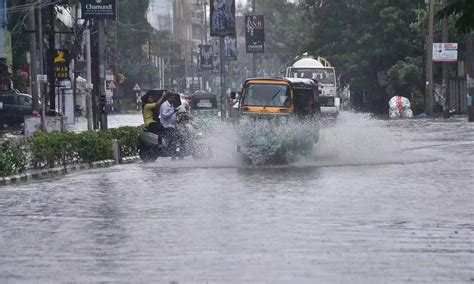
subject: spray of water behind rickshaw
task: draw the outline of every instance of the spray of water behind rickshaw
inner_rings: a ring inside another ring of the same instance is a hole
[[[256,131],[269,131],[265,127],[265,122],[254,128],[238,128],[234,124],[215,119],[210,125],[209,131],[205,138],[213,150],[213,157],[208,160],[188,160],[166,162],[167,166],[197,168],[201,167],[208,168],[289,167],[325,167],[363,165],[375,165],[397,163],[409,163],[423,161],[427,158],[414,156],[410,153],[402,153],[403,139],[402,134],[395,131],[387,126],[387,122],[379,120],[367,114],[361,114],[342,111],[336,120],[327,125],[321,125],[319,139],[314,145],[311,152],[295,156],[286,163],[251,163],[242,158],[242,154],[237,152],[237,146],[240,141],[239,132],[244,131],[250,138]],[[312,131],[308,123],[290,125],[291,127],[282,126],[274,133],[279,133],[282,138],[285,132],[304,141]],[[257,161],[265,159],[273,148],[272,144],[263,143],[264,147],[254,149],[251,155]]]

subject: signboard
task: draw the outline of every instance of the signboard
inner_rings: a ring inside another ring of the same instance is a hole
[[[433,62],[457,62],[458,60],[458,44],[456,43],[433,43]]]
[[[265,40],[264,33],[264,15],[245,15],[246,39],[246,53],[264,53],[264,44]]]
[[[106,81],[106,85],[108,90],[112,90],[116,89],[116,86],[114,81],[112,80],[108,81]]]
[[[42,83],[46,83],[48,82],[48,78],[46,74],[37,74],[37,82]]]
[[[232,36],[236,34],[235,8],[235,0],[210,0],[210,32],[211,36]]]
[[[237,44],[236,37],[234,36],[227,36],[229,37],[225,37],[224,54],[227,60],[237,60]]]
[[[63,49],[56,49],[52,58],[53,62],[55,78],[59,79],[63,79],[70,78],[69,74],[70,68],[69,70],[70,61],[69,50]]]
[[[213,52],[212,45],[201,45],[200,48],[200,56],[201,70],[212,70],[213,66]]]
[[[103,19],[116,20],[116,10],[117,9],[116,0],[81,0],[81,5],[82,19]]]

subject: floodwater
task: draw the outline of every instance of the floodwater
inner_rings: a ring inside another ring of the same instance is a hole
[[[378,120],[362,114],[342,113],[334,126],[322,127],[313,155],[290,165],[254,167],[243,164],[235,151],[236,140],[234,131],[223,125],[218,126],[209,141],[214,150],[214,157],[208,161],[158,159],[156,163],[139,163],[70,174],[59,178],[0,188],[0,282],[67,282],[239,283],[474,283],[474,124],[467,123],[465,118],[394,121]],[[116,117],[118,121],[131,119]]]

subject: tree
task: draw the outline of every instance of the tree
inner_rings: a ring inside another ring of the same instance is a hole
[[[448,17],[453,14],[457,16],[455,26],[457,30],[461,33],[466,33],[474,30],[474,1],[470,0],[456,0],[437,13],[437,17],[440,18]]]
[[[336,0],[332,1],[316,0],[305,0],[301,5],[307,20],[308,34],[307,39],[304,44],[306,49],[312,54],[321,56],[326,58],[335,66],[343,81],[350,85],[353,94],[357,97],[364,97],[364,101],[360,100],[359,106],[367,110],[375,112],[386,112],[388,107],[389,93],[387,89],[394,91],[399,89],[393,86],[390,88],[378,80],[379,75],[383,73],[395,76],[395,69],[389,74],[389,70],[400,61],[408,59],[409,62],[422,60],[424,52],[424,25],[420,24],[424,14],[411,1],[403,0]],[[388,80],[388,85],[396,80]]]
[[[20,8],[10,9],[12,8],[22,6],[28,3],[24,0],[7,0],[8,24],[8,29],[11,33],[12,51],[13,63],[12,70],[14,71],[11,77],[13,83],[13,87],[26,93],[27,86],[27,82],[19,76],[17,70],[20,70],[25,72],[28,71],[28,66],[26,54],[29,50],[29,45],[28,36],[25,30],[28,19],[28,11],[26,8],[18,9]]]
[[[128,95],[134,94],[131,90],[136,83],[141,83],[156,82],[158,78],[158,73],[151,63],[150,55],[155,55],[167,59],[167,64],[173,65],[180,57],[179,53],[180,49],[173,40],[169,31],[157,31],[153,29],[146,18],[146,14],[150,0],[121,0],[117,1],[118,7],[118,19],[114,22],[109,22],[107,30],[107,59],[109,66],[114,68],[118,74],[124,74],[125,79],[123,83],[118,86],[118,91],[123,94]],[[165,69],[168,78],[174,73],[169,70],[174,67],[171,66]]]
[[[266,53],[271,54],[272,60],[276,59],[273,55],[277,55],[281,61],[287,62],[291,58],[297,55],[300,51],[302,41],[305,35],[305,30],[304,23],[301,19],[302,15],[301,9],[295,4],[286,0],[261,0],[257,2],[257,13],[262,13],[265,17],[265,31]]]

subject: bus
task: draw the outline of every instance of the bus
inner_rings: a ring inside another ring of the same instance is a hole
[[[318,82],[320,90],[320,97],[321,113],[337,116],[340,110],[341,100],[338,94],[335,69],[328,61],[323,58],[319,57],[315,59],[312,57],[305,57],[295,62],[292,66],[288,67],[286,71],[286,77],[291,78],[304,78],[313,79]]]

